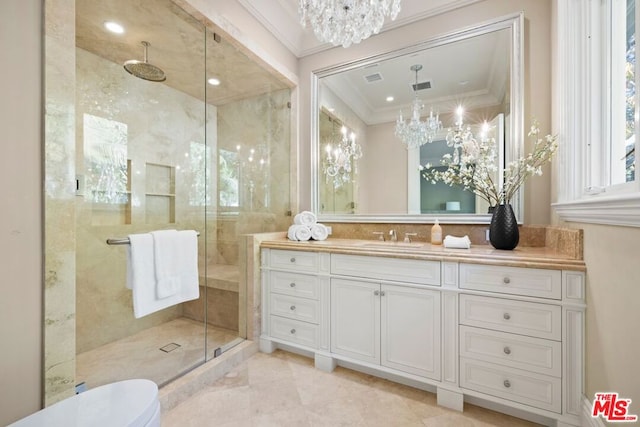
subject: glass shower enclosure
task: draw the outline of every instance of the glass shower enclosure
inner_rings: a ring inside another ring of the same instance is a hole
[[[240,283],[238,237],[243,234],[286,229],[290,207],[290,82],[268,70],[216,29],[195,19],[170,0],[131,1],[127,0],[75,1],[75,75],[75,165],[76,188],[75,207],[75,311],[76,383],[89,388],[127,378],[149,378],[161,386],[246,339],[246,284]],[[198,231],[199,298],[135,319],[132,307],[132,291],[127,288],[127,235],[167,229]],[[127,72],[122,64],[136,59],[142,67],[154,66],[155,76]],[[123,33],[111,33],[104,24],[111,21],[122,25]]]

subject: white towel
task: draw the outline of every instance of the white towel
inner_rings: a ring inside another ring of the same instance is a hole
[[[182,263],[180,250],[178,243],[178,230],[160,230],[151,232],[154,243],[154,259],[156,279],[156,298],[161,299],[174,295],[180,290],[181,282],[180,277],[181,263]]]
[[[127,250],[127,287],[132,289],[134,316],[139,318],[159,310],[187,301],[199,298],[199,291],[197,265],[197,235],[195,231],[190,230],[179,233],[176,245],[181,251],[179,264],[185,268],[180,271],[180,286],[176,293],[160,300],[157,296],[156,264],[154,250],[154,238],[151,233],[129,235],[130,244]]]
[[[198,283],[198,272],[197,233],[192,230],[181,231],[171,230],[161,230],[150,233],[154,240],[154,247],[156,282],[156,295],[159,300],[176,294],[181,291],[183,287],[191,288]]]
[[[311,237],[311,231],[309,227],[305,225],[300,225],[294,224],[289,227],[287,235],[289,240],[300,241],[308,241]]]
[[[317,220],[317,219],[316,215],[312,212],[308,211],[303,211],[294,216],[294,224],[297,225],[304,225],[310,227],[315,224],[316,224]]]
[[[311,239],[316,240],[326,240],[328,236],[328,230],[326,226],[320,223],[317,223],[310,227]]]
[[[446,248],[469,249],[471,245],[471,242],[467,234],[462,237],[458,237],[447,235],[443,242],[444,247]]]

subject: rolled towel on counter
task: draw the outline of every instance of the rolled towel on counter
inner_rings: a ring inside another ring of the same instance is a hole
[[[320,223],[316,223],[310,227],[311,237],[311,239],[316,240],[323,240],[327,239],[328,235],[328,230],[326,226]]]
[[[294,224],[289,227],[287,235],[289,240],[300,241],[308,241],[311,237],[311,231],[309,227],[305,225]]]
[[[317,223],[317,219],[316,215],[312,212],[308,211],[303,211],[294,216],[294,224],[297,225],[304,225],[310,227]]]
[[[468,249],[470,248],[471,242],[468,236],[466,235],[463,237],[458,237],[447,235],[444,240],[443,244],[445,248]]]

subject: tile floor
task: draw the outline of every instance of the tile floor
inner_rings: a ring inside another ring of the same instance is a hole
[[[339,367],[332,373],[326,373],[314,368],[312,359],[278,350],[272,354],[258,353],[219,380],[194,395],[171,410],[163,414],[162,427],[249,426],[332,426],[374,426],[397,427],[405,426],[472,427],[505,426],[512,427],[535,426],[535,424],[465,403],[465,411],[461,413],[437,406],[435,394],[426,392]]]
[[[76,364],[76,376],[78,384],[84,381],[89,388],[129,378],[144,378],[152,380],[161,385],[204,362],[204,324],[187,318],[178,318],[166,323],[144,330],[133,335],[77,355]],[[214,349],[231,342],[238,337],[238,332],[207,325],[207,346],[210,358]],[[167,353],[159,348],[171,343],[176,343],[181,346]]]

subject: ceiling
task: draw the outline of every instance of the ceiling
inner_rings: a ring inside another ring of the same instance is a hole
[[[172,0],[76,0],[76,46],[115,63],[121,64],[130,59],[144,60],[142,41],[149,41],[148,62],[164,70],[167,77],[165,84],[199,99],[205,99],[209,104],[220,105],[286,88],[289,84],[283,77],[272,74],[254,60],[238,50],[232,43],[209,32],[205,34],[203,25],[174,4]],[[123,34],[114,34],[104,29],[104,23],[110,19],[119,23],[126,29]],[[204,84],[209,77],[216,77],[222,82],[218,87]]]
[[[298,6],[299,0],[236,0],[241,4],[281,42],[299,58],[334,47],[329,44],[319,42],[315,37],[311,29],[302,27],[298,13]],[[381,32],[387,31],[416,21],[441,14],[483,0],[401,0],[401,10],[395,21],[386,20]]]
[[[237,44],[216,36],[211,32],[204,33],[202,24],[182,10],[171,0],[76,0],[76,43],[78,47],[118,64],[133,59],[143,60],[144,55],[141,41],[149,41],[148,61],[163,70],[167,76],[165,84],[199,99],[206,99],[209,104],[220,105],[289,87],[290,83],[284,77],[274,74],[239,50]],[[406,108],[413,96],[410,85],[416,78],[408,68],[416,62],[425,66],[419,75],[421,80],[431,79],[433,84],[429,97],[441,101],[453,93],[461,94],[460,87],[450,88],[461,81],[474,82],[466,87],[467,92],[486,93],[490,77],[481,74],[487,68],[478,66],[488,60],[488,55],[473,57],[469,54],[462,54],[448,59],[461,62],[455,69],[469,73],[475,72],[475,76],[457,76],[448,83],[445,78],[452,77],[451,68],[443,68],[432,52],[424,57],[375,64],[383,79],[374,85],[366,85],[362,73],[374,70],[356,70],[352,73],[343,75],[344,81],[331,82],[334,90],[350,100],[358,99],[354,110],[370,122],[379,122],[392,118],[401,107]],[[237,0],[298,57],[334,47],[317,41],[312,31],[300,25],[297,9],[298,0]],[[402,0],[400,14],[395,21],[387,21],[381,32],[415,21],[446,12],[482,0]],[[124,34],[116,35],[105,30],[104,21],[115,20],[125,27]],[[204,85],[204,80],[214,76],[223,83],[219,86]],[[389,94],[396,98],[392,105],[384,101]],[[484,51],[478,46],[470,51],[477,55]],[[483,81],[484,87],[476,86]]]

